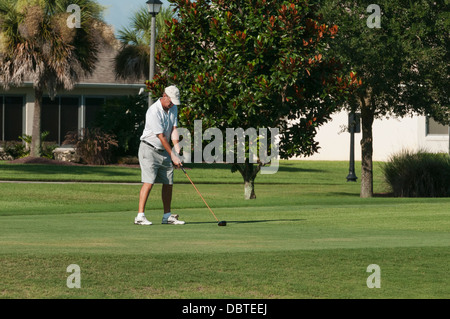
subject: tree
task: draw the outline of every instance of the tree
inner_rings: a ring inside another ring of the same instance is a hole
[[[155,96],[159,96],[167,84],[175,84],[180,88],[183,106],[179,109],[181,126],[192,129],[196,120],[201,120],[204,128],[216,128],[225,133],[227,128],[255,129],[266,128],[279,128],[279,153],[281,158],[312,155],[320,147],[314,139],[317,127],[327,122],[349,89],[358,82],[354,74],[342,74],[340,62],[328,53],[327,48],[337,32],[337,25],[325,25],[315,6],[306,0],[286,1],[264,0],[229,1],[217,0],[208,1],[170,0],[179,18],[166,21],[169,30],[160,41],[162,49],[156,60],[162,72],[148,83],[148,88]],[[262,166],[268,163],[260,158],[254,163],[248,155],[249,142],[245,141],[247,152],[244,162],[232,162],[232,170],[240,172],[244,180],[245,198],[255,198],[254,181]]]
[[[32,80],[35,96],[32,136],[32,141],[30,149],[31,156],[39,157],[41,142],[41,111],[42,97],[46,89],[52,99],[59,89],[72,89],[81,76],[89,74],[94,70],[99,47],[103,42],[103,35],[107,29],[101,18],[101,8],[95,1],[87,0],[34,0],[30,1],[18,0],[0,0],[0,83],[5,89],[22,84],[26,80]],[[74,5],[78,5],[80,16],[71,17],[73,13],[66,11]],[[79,17],[79,28],[72,25]]]
[[[148,11],[147,7],[143,7],[136,11],[131,19],[131,26],[118,31],[118,37],[122,44],[120,49],[115,59],[115,69],[117,78],[124,79],[130,79],[137,80],[149,77],[149,63],[151,32],[151,16]],[[156,17],[156,40],[162,37],[168,28],[165,21],[172,18],[173,14],[172,9],[163,7]],[[157,42],[156,52],[161,51],[159,42]]]
[[[407,0],[395,1],[381,0],[376,2],[380,10],[379,26],[374,26],[377,13],[374,6],[368,7],[370,2],[352,1],[322,0],[320,6],[326,22],[339,25],[340,32],[336,37],[336,41],[329,50],[342,61],[346,67],[354,69],[362,79],[362,85],[354,91],[346,106],[350,112],[361,111],[362,132],[361,147],[362,152],[361,197],[373,197],[373,141],[372,126],[374,119],[388,116],[401,117],[417,114],[430,116],[444,125],[450,123],[450,78],[449,33],[450,25],[448,0],[424,1],[411,1]]]

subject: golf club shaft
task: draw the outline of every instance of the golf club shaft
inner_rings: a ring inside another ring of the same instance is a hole
[[[191,179],[185,170],[183,166],[180,166],[182,170],[193,186],[202,199],[205,204],[216,220],[218,223],[219,221],[218,219],[211,209],[201,194]]]

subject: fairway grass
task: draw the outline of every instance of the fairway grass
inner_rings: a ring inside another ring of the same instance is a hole
[[[207,182],[214,173],[226,175],[222,170],[197,167],[189,173],[204,182],[197,185],[219,219],[227,221],[227,227],[220,227],[190,184],[175,184],[173,209],[187,225],[161,225],[161,187],[157,184],[152,191],[146,215],[155,224],[151,226],[133,225],[140,186],[136,184],[94,184],[84,183],[64,184],[0,183],[0,298],[90,298],[113,299],[118,298],[183,299],[210,298],[219,299],[238,298],[261,299],[340,298],[450,298],[450,292],[450,208],[450,198],[404,198],[376,197],[362,200],[358,195],[359,183],[348,183],[338,180],[343,176],[333,171],[341,164],[329,165],[318,162],[303,164],[289,161],[272,184],[269,178],[256,186],[257,200],[243,200],[243,188],[239,183]],[[79,265],[81,272],[81,289],[69,289],[66,284],[70,274],[66,270],[70,264]],[[368,289],[367,280],[371,273],[366,270],[371,263],[380,266],[381,288]],[[379,184],[375,186],[382,192],[383,186]]]

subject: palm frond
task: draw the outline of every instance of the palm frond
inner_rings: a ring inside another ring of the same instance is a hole
[[[118,31],[118,39],[122,42],[122,46],[115,60],[116,78],[121,79],[137,80],[149,77],[149,49],[151,38],[151,17],[146,7],[142,7],[134,13],[130,21],[130,27],[126,27]],[[157,39],[163,36],[167,29],[165,21],[173,18],[173,11],[169,8],[162,8],[156,19],[156,24],[157,44],[156,51],[160,51]]]
[[[144,78],[148,78],[149,74],[149,47],[144,45],[130,45],[123,47],[117,55],[114,60],[116,76],[117,79],[139,80]]]
[[[95,67],[100,46],[106,43],[105,37],[108,33],[106,29],[106,25],[101,18],[101,8],[94,0],[32,0],[27,2],[23,0],[0,0],[0,81],[3,86],[17,85],[23,82],[25,77],[29,78],[37,86],[47,88],[51,95],[59,88],[71,89],[80,77],[92,73]],[[66,11],[69,4],[76,4],[80,6],[82,14],[82,23],[81,28],[69,29],[66,25],[68,15]]]
[[[143,39],[142,32],[140,29],[139,31],[129,28],[126,27],[118,31],[118,39],[125,45],[144,45],[145,41]]]

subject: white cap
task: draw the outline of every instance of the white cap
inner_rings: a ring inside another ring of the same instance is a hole
[[[164,92],[170,98],[172,103],[177,106],[180,105],[180,96],[179,89],[175,86],[170,86],[166,88]]]

